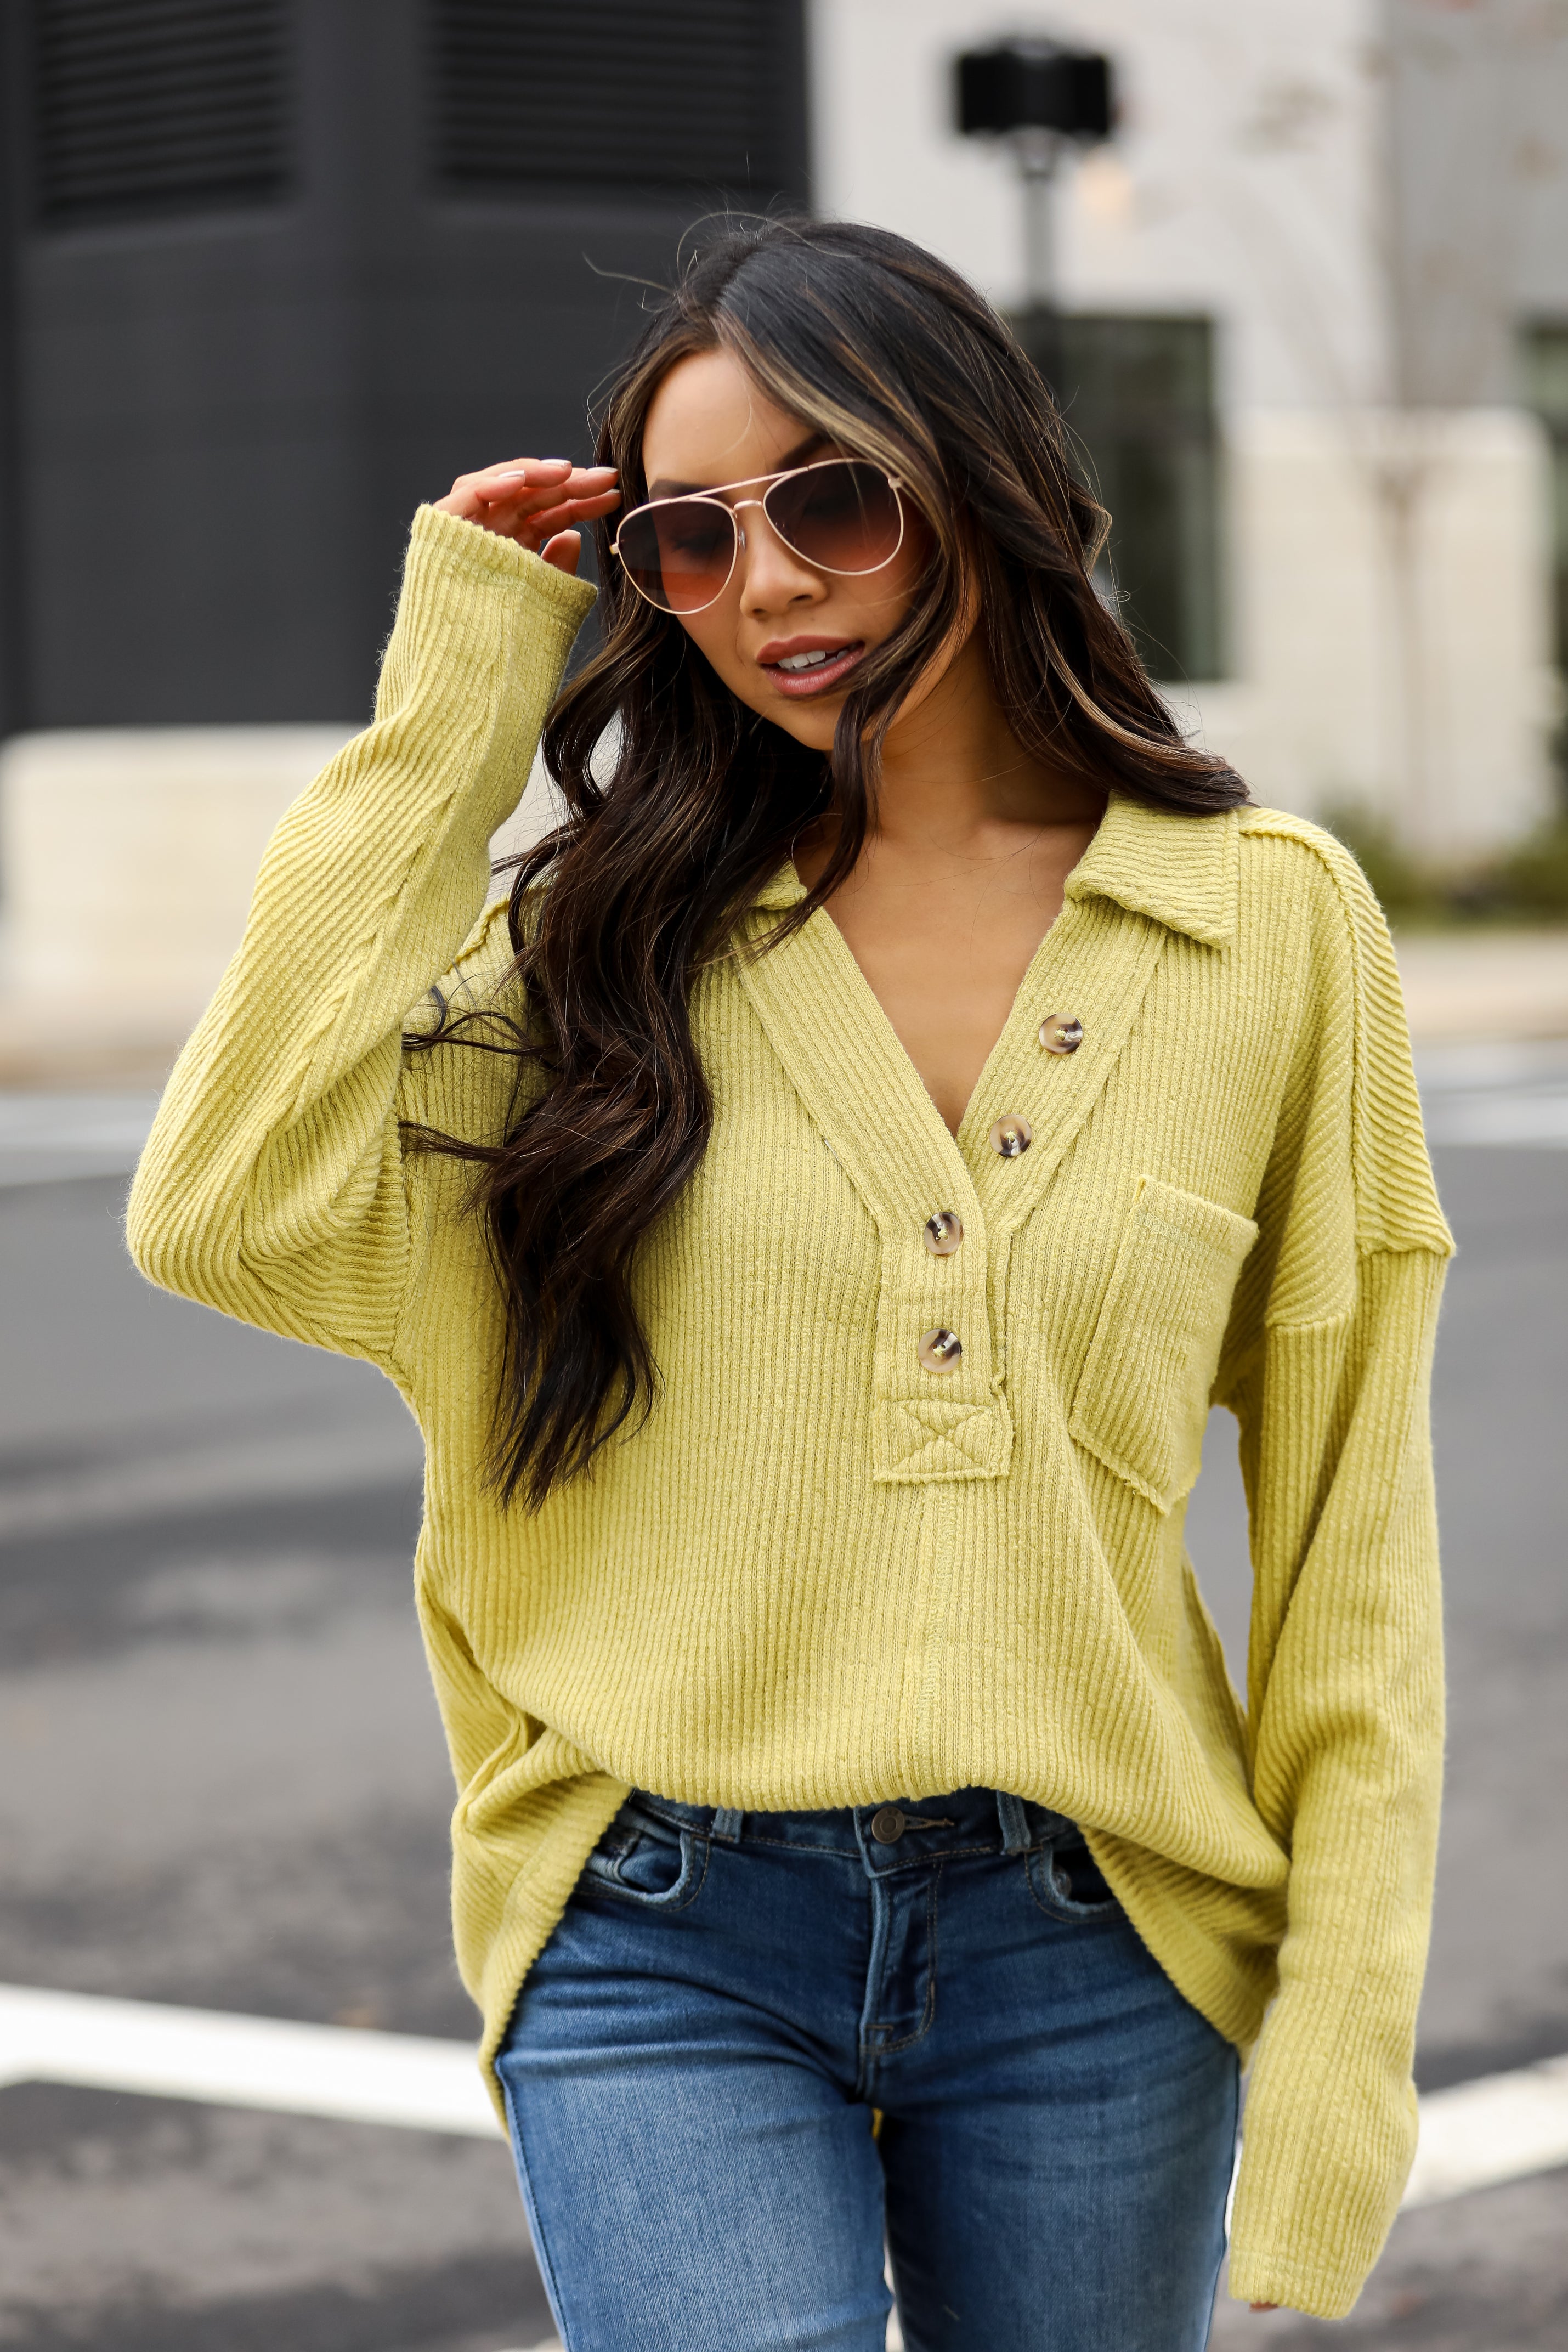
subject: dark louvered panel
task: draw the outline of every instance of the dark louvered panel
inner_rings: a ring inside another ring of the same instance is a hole
[[[779,59],[779,9],[768,0],[430,0],[434,77],[435,170],[440,184],[457,190],[591,183],[602,186],[768,192],[787,184],[790,174]]]
[[[34,0],[34,58],[37,87],[35,165],[38,216],[47,225],[75,225],[266,202],[286,191],[289,163],[288,0]]]

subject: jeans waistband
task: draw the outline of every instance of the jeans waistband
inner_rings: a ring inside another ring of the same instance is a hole
[[[641,1790],[633,1790],[628,1805],[670,1826],[731,1845],[756,1843],[860,1856],[873,1869],[889,1869],[932,1856],[964,1852],[1025,1853],[1058,1843],[1078,1832],[1069,1817],[1007,1792],[971,1788],[921,1800],[901,1799],[848,1808],[789,1811],[747,1811],[687,1804]]]

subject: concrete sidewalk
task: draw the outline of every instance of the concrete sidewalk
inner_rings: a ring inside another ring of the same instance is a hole
[[[1397,939],[1396,944],[1413,1038],[1419,1046],[1483,1040],[1568,1037],[1568,929],[1414,933]]]

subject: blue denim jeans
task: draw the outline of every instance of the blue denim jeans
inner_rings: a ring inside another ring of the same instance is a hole
[[[633,1794],[601,1841],[521,1994],[498,2060],[520,2182],[541,2267],[566,2352],[881,2352],[886,2333],[885,2239],[908,2352],[1201,2352],[1208,2331],[1237,2121],[1237,2053],[1176,1990],[1125,1919],[1070,1821],[1012,1797],[968,1790],[898,1806],[745,1816]]]

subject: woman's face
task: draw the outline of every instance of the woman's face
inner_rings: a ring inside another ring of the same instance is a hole
[[[746,537],[727,587],[716,604],[679,619],[694,643],[737,699],[816,750],[830,751],[840,709],[864,656],[895,632],[909,609],[930,546],[927,530],[906,499],[904,543],[889,563],[873,572],[847,576],[815,569],[779,539],[758,504],[747,504],[739,519]],[[760,498],[763,486],[757,478],[845,453],[797,416],[773,404],[729,353],[716,350],[688,356],[673,366],[655,394],[644,425],[643,459],[650,499],[737,483],[724,495],[730,505]],[[818,668],[785,669],[783,662],[810,653],[829,656]],[[920,680],[921,699],[936,679]]]

